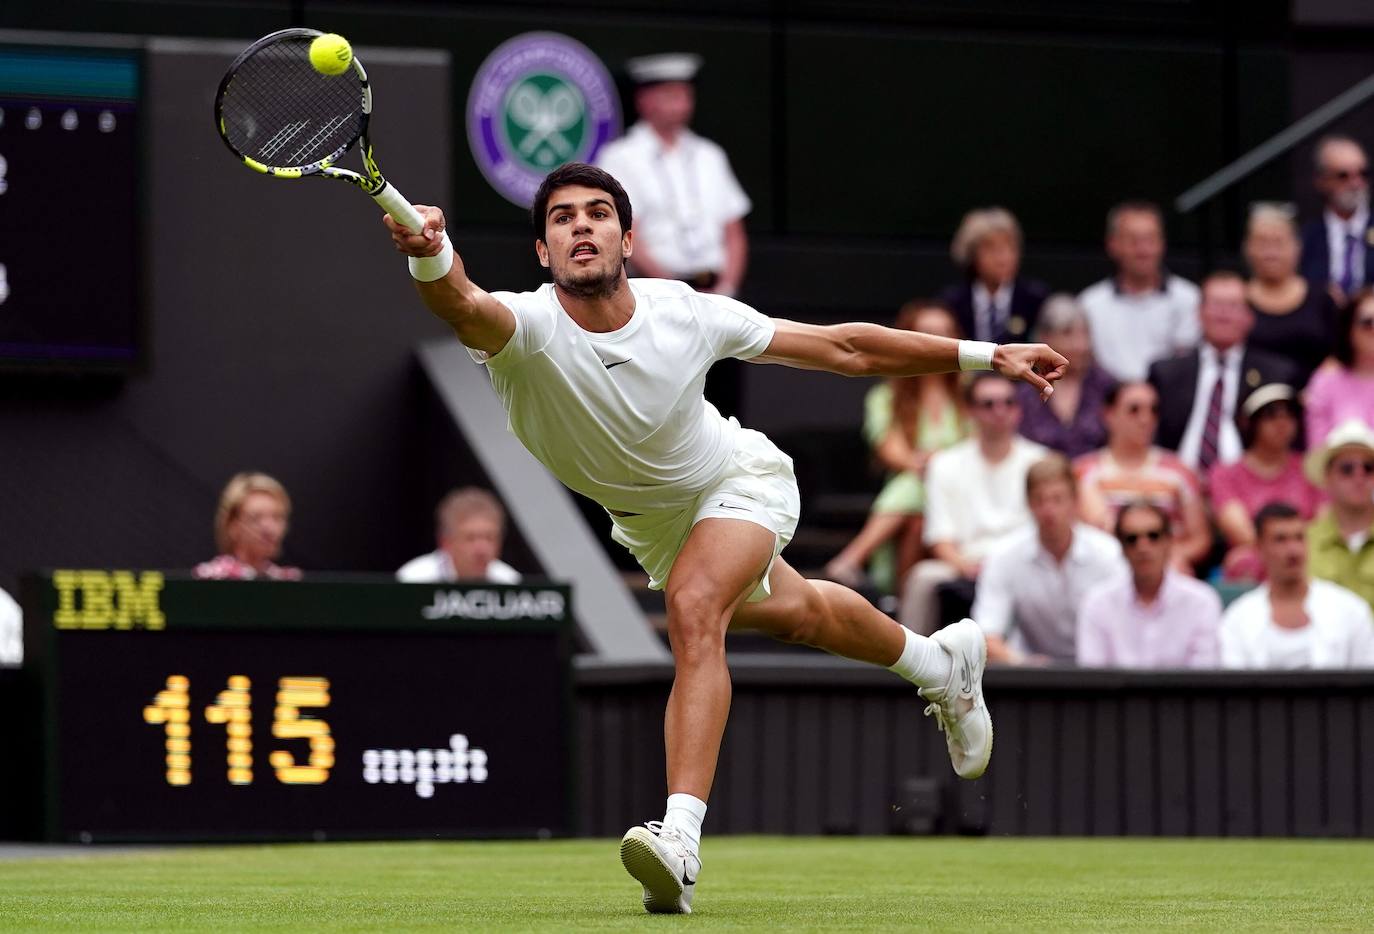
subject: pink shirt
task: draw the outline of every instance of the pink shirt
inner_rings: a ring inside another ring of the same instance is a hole
[[[1310,448],[1320,445],[1335,426],[1350,418],[1359,418],[1367,424],[1374,425],[1374,378],[1358,375],[1344,367],[1320,368],[1312,377],[1305,392],[1307,443]]]
[[[260,573],[251,566],[228,554],[221,554],[213,559],[196,565],[193,572],[196,579],[221,580],[251,580],[255,579],[276,580],[300,580],[303,574],[299,568],[275,565],[269,562],[265,571]]]
[[[1219,629],[1223,606],[1216,592],[1208,584],[1169,570],[1153,604],[1145,605],[1138,600],[1130,573],[1119,575],[1096,586],[1086,595],[1079,612],[1077,647],[1077,661],[1080,666],[1148,669],[1213,668],[1219,663]]]
[[[1312,485],[1303,474],[1301,454],[1290,453],[1285,469],[1275,478],[1265,478],[1256,473],[1242,460],[1232,464],[1214,466],[1211,473],[1211,494],[1214,511],[1218,512],[1231,501],[1238,501],[1252,518],[1262,507],[1271,502],[1284,502],[1298,510],[1304,519],[1311,519],[1325,499],[1324,493]]]

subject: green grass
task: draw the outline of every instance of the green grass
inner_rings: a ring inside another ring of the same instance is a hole
[[[614,841],[344,844],[196,848],[0,862],[0,930],[229,931],[772,930],[1124,931],[1147,930],[1374,930],[1374,842],[849,838],[708,838],[695,912],[691,917],[646,916],[639,905],[639,889],[621,869]]]

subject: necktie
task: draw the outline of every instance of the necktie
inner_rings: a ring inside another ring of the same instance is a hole
[[[1353,268],[1356,248],[1358,244],[1358,239],[1354,234],[1347,232],[1345,241],[1344,262],[1339,286],[1345,295],[1349,296],[1356,285]]]
[[[1207,486],[1210,467],[1217,461],[1220,429],[1222,416],[1224,389],[1224,378],[1226,362],[1224,355],[1218,355],[1218,373],[1209,402],[1198,457],[1198,474],[1205,490]]]

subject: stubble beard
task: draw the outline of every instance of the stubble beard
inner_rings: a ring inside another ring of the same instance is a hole
[[[555,284],[560,290],[573,297],[585,300],[598,300],[612,298],[618,291],[623,278],[624,262],[622,257],[613,267],[602,274],[580,279],[575,279],[568,275],[566,270],[560,275],[554,275]]]

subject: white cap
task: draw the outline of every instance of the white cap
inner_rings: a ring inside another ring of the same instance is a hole
[[[633,81],[639,85],[667,82],[692,81],[703,63],[702,56],[690,53],[666,53],[632,58],[626,62],[626,70]]]
[[[1374,453],[1374,431],[1361,418],[1350,418],[1333,428],[1323,444],[1309,451],[1304,461],[1304,470],[1308,479],[1317,487],[1324,487],[1327,467],[1332,456],[1340,449],[1351,447],[1362,448]]]

